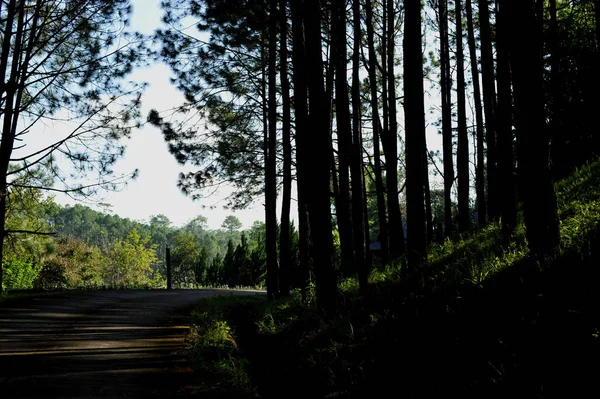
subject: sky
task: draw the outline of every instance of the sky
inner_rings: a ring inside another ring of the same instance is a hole
[[[249,209],[234,211],[223,209],[225,190],[208,198],[196,201],[182,194],[176,186],[178,174],[193,169],[179,165],[170,153],[159,129],[148,124],[133,132],[132,137],[125,142],[127,148],[125,156],[115,164],[116,173],[128,173],[137,168],[139,172],[138,179],[129,182],[127,187],[119,192],[103,193],[98,202],[111,204],[109,208],[103,208],[91,203],[86,204],[98,210],[104,211],[110,208],[111,213],[134,220],[147,221],[153,215],[164,214],[177,226],[181,226],[194,217],[202,215],[208,219],[209,228],[218,229],[227,215],[237,215],[245,228],[249,228],[255,220],[264,220],[264,200],[259,197]],[[129,79],[140,82],[147,82],[149,85],[142,97],[142,117],[144,121],[150,109],[166,110],[183,103],[183,95],[168,82],[171,75],[169,68],[165,65],[157,63],[148,68],[135,70]],[[161,24],[162,11],[160,7],[160,0],[132,0],[133,10],[130,29],[146,34],[152,34]],[[427,141],[430,149],[440,149],[441,139],[435,127],[429,125],[427,129]],[[428,94],[426,98],[426,112],[435,106],[435,95]],[[74,199],[57,194],[56,201],[62,204],[75,204]],[[401,130],[403,123],[403,112],[400,106],[398,116]],[[295,210],[292,205],[292,220],[298,219]]]
[[[170,153],[159,129],[148,124],[139,129],[134,130],[130,139],[125,141],[127,149],[124,157],[115,164],[115,172],[127,173],[139,168],[139,175],[137,179],[129,182],[123,191],[111,193],[102,193],[99,202],[111,204],[110,212],[133,220],[146,221],[153,215],[164,214],[177,226],[182,226],[189,220],[199,215],[208,217],[209,228],[218,229],[227,215],[234,215],[239,218],[245,228],[249,228],[255,220],[264,220],[263,202],[259,198],[251,208],[240,211],[223,210],[225,190],[209,198],[197,201],[183,195],[176,186],[178,173],[193,170],[179,165]],[[149,68],[138,69],[130,76],[131,80],[150,83],[142,98],[142,117],[144,121],[150,109],[166,110],[182,103],[183,97],[176,88],[171,85],[169,81],[171,74],[168,66],[157,63]],[[152,34],[161,24],[160,0],[132,0],[134,9],[130,29],[146,34]],[[55,200],[62,204],[76,204],[70,197],[57,195]],[[92,203],[85,203],[95,209],[104,210]]]

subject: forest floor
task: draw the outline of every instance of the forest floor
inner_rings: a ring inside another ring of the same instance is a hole
[[[247,295],[253,292],[212,290],[176,290],[170,291],[132,290],[128,291],[109,291],[54,293],[50,295],[30,295],[0,300],[0,390],[2,398],[146,398],[150,397],[181,398],[195,395],[195,383],[183,342],[189,328],[189,310],[202,299],[222,295]]]

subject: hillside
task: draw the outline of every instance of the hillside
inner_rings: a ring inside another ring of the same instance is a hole
[[[556,185],[563,244],[553,257],[541,260],[528,256],[522,225],[510,246],[503,246],[499,226],[493,225],[462,240],[430,248],[431,265],[412,279],[411,284],[401,281],[397,269],[376,270],[371,273],[369,296],[358,295],[356,280],[346,280],[341,283],[335,314],[322,316],[315,307],[314,294],[310,289],[305,298],[298,292],[290,298],[265,305],[260,299],[216,299],[203,304],[192,316],[197,327],[187,340],[198,360],[197,369],[206,394],[216,397],[299,397],[335,397],[346,398],[379,397],[391,392],[403,397],[427,398],[456,395],[462,397],[593,397],[600,394],[596,381],[600,367],[597,361],[600,351],[600,299],[597,287],[600,235],[600,161],[580,169]]]

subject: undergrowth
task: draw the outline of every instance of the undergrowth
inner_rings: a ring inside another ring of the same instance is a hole
[[[565,397],[564,388],[570,397],[587,387],[598,367],[587,366],[586,359],[592,362],[600,355],[600,299],[595,284],[600,274],[597,270],[600,221],[600,161],[580,169],[556,185],[562,243],[556,254],[542,263],[529,257],[524,226],[520,223],[509,245],[504,245],[499,224],[492,224],[468,237],[429,247],[429,265],[420,272],[418,289],[403,287],[398,265],[371,270],[369,296],[360,296],[356,279],[345,279],[340,282],[336,310],[325,316],[316,308],[314,286],[308,288],[304,296],[298,291],[287,298],[265,304],[264,297],[229,296],[205,300],[193,313],[194,328],[188,339],[204,394],[226,397],[255,397],[356,398],[381,396],[391,390],[406,397],[436,397],[457,394],[468,397]]]

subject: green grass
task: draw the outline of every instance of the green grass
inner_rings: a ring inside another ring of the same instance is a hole
[[[336,312],[325,317],[316,308],[313,286],[304,298],[297,292],[287,299],[267,304],[262,297],[226,297],[204,301],[193,314],[194,329],[188,340],[204,393],[218,397],[258,397],[355,398],[384,396],[391,391],[398,397],[578,397],[591,388],[590,397],[600,393],[594,382],[600,370],[597,360],[600,354],[600,290],[596,287],[600,280],[600,197],[600,161],[580,169],[556,185],[562,243],[556,254],[541,263],[529,257],[524,227],[519,225],[510,244],[503,246],[500,226],[493,224],[463,239],[433,246],[429,250],[430,264],[418,274],[418,289],[403,285],[398,267],[383,267],[372,271],[369,278],[370,294],[365,297],[359,294],[356,279],[340,281]]]

